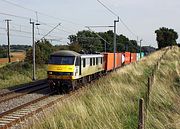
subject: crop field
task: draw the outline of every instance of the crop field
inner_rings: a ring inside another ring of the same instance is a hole
[[[21,61],[25,59],[25,52],[11,52],[11,55],[14,57],[11,57],[11,62],[17,62]],[[8,63],[8,58],[0,58],[0,64],[3,64]]]

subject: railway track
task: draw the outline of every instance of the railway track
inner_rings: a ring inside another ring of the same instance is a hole
[[[48,85],[47,84],[43,84],[43,85],[38,87],[38,85],[35,87],[31,87],[30,89],[26,89],[26,91],[24,91],[24,90],[19,93],[12,92],[12,93],[7,95],[0,98],[0,103],[2,103],[10,100],[13,99],[24,96],[25,95],[35,92],[41,90],[48,88]]]
[[[31,103],[27,101],[31,101],[30,100],[34,101],[34,97],[35,98],[39,96],[41,96],[38,98],[41,98],[48,95],[46,92],[49,92],[49,88],[46,82],[46,80],[41,80],[39,81],[30,83],[22,85],[18,89],[16,86],[16,89],[8,90],[5,92],[1,92],[0,95],[0,118],[2,121],[0,123],[0,128],[3,128],[1,127],[1,123],[3,120],[5,115],[7,115],[13,111],[16,110],[26,103],[24,102]],[[39,94],[40,95],[35,95],[35,94]],[[21,104],[23,105],[20,105]]]
[[[36,82],[33,82],[21,85],[19,88],[13,89],[10,90],[2,93],[0,93],[0,97],[3,97],[11,94],[23,92],[34,87],[38,87],[36,86],[46,84],[46,79],[42,79],[44,80],[40,80]]]
[[[6,129],[11,127],[19,123],[27,118],[28,118],[36,114],[37,113],[39,113],[47,108],[48,108],[54,105],[58,102],[63,101],[72,97],[75,95],[81,95],[79,94],[83,92],[82,91],[86,89],[86,87],[82,87],[80,88],[74,92],[70,92],[69,94],[61,95],[52,95],[58,92],[55,91],[51,92],[48,94],[44,96],[37,98],[37,99],[19,106],[10,110],[7,111],[0,114],[0,129]]]

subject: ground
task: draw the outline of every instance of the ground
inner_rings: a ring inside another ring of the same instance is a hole
[[[16,62],[21,61],[25,59],[25,52],[23,51],[21,52],[11,52],[11,55],[14,57],[11,57],[11,61],[14,62]],[[8,58],[0,58],[0,65],[7,63],[8,63]]]

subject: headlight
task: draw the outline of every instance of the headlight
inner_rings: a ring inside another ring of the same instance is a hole
[[[52,72],[47,71],[49,72],[46,73],[52,75],[54,73]]]

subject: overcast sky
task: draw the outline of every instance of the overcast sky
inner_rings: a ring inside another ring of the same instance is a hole
[[[11,31],[10,30],[11,35],[10,39],[12,44],[26,44],[31,45],[31,26],[28,20],[31,18],[35,20],[36,23],[37,19],[41,24],[38,28],[36,26],[36,39],[39,39],[59,23],[62,25],[58,27],[46,38],[53,39],[58,39],[58,41],[54,41],[53,44],[66,44],[68,35],[77,33],[78,31],[86,29],[85,26],[98,25],[113,25],[113,21],[118,18],[113,15],[106,9],[96,0],[0,0],[0,44],[7,44],[6,28],[5,19],[11,19],[10,25]],[[180,34],[180,8],[180,0],[151,0],[147,1],[143,0],[100,0],[102,2],[116,13],[131,30],[134,33],[140,38],[143,39],[143,45],[157,46],[156,40],[156,36],[154,31],[160,27],[165,27],[172,28]],[[117,25],[117,34],[122,34],[126,36],[130,39],[138,39],[135,35],[128,31],[126,27],[120,22]],[[92,30],[99,32],[106,31],[114,28],[95,28]],[[13,5],[4,1],[9,1],[16,4],[21,6],[28,9],[25,9]],[[9,14],[17,16],[16,17],[1,14],[3,13]],[[179,38],[177,41],[180,42]]]

